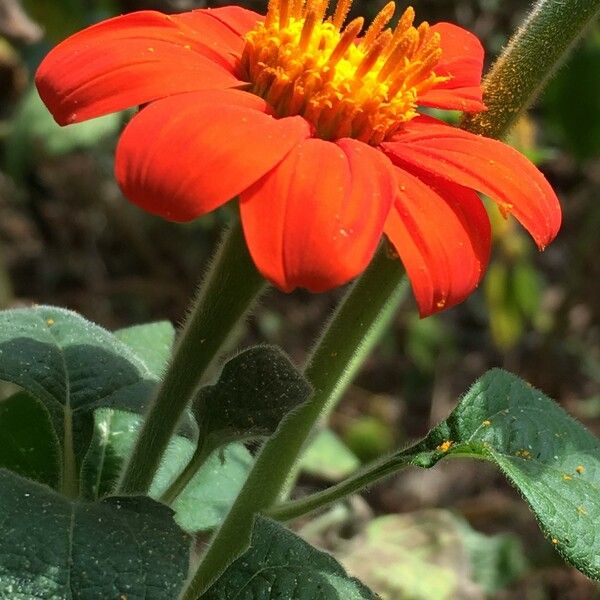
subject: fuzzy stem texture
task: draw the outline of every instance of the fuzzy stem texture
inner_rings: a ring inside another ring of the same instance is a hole
[[[471,132],[494,138],[502,138],[507,134],[519,116],[536,98],[565,59],[572,48],[582,37],[588,28],[600,14],[600,2],[596,0],[539,0],[534,6],[525,21],[509,41],[508,45],[492,67],[484,80],[484,100],[488,108],[486,112],[468,115],[464,118],[461,127]]]
[[[389,324],[400,302],[405,296],[407,286],[402,265],[397,259],[388,257],[386,250],[382,248],[364,274],[351,288],[327,325],[308,362],[305,372],[315,391],[309,402],[286,418],[275,433],[265,444],[241,492],[204,557],[201,564],[183,594],[182,600],[195,600],[201,596],[230,563],[247,548],[255,515],[276,503],[280,496],[307,439],[317,421],[331,410]]]
[[[249,255],[240,224],[237,220],[224,238],[200,288],[178,342],[170,365],[150,407],[129,462],[123,474],[118,491],[123,494],[144,494],[148,492],[165,450],[179,423],[182,415],[208,368],[226,342],[229,335],[246,315],[265,286],[264,280],[257,271]]]

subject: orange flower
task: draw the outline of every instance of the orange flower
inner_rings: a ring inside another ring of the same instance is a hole
[[[266,17],[238,7],[194,11],[172,16],[146,10],[108,20],[72,36],[49,53],[37,72],[36,81],[41,97],[60,124],[73,123],[136,105],[145,106],[125,128],[116,153],[116,177],[126,197],[146,210],[174,221],[190,221],[239,195],[242,223],[249,250],[260,272],[280,289],[289,291],[299,286],[319,292],[345,283],[366,269],[384,231],[406,267],[422,316],[463,301],[477,285],[486,266],[490,249],[490,224],[475,190],[491,196],[505,212],[512,212],[542,248],[555,237],[562,218],[557,198],[541,173],[523,156],[504,144],[454,128],[418,112],[424,106],[471,111],[484,111],[480,85],[483,51],[477,37],[449,23],[413,25],[414,11],[408,7],[394,29],[386,27],[396,9],[391,1],[362,36],[363,20],[357,18],[344,27],[351,0],[340,0],[332,16],[326,19],[327,0],[272,0]]]

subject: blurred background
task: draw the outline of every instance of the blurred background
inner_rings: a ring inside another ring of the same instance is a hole
[[[541,255],[521,228],[489,207],[496,234],[493,260],[481,288],[462,306],[426,320],[418,320],[412,299],[407,302],[334,416],[330,428],[313,449],[299,491],[314,490],[351,472],[359,465],[419,437],[449,413],[460,394],[488,368],[499,365],[529,380],[600,435],[600,69],[600,28],[592,28],[533,108],[514,128],[509,141],[540,165],[561,198],[565,221],[557,240]],[[186,226],[171,224],[141,212],[122,198],[112,176],[114,147],[127,115],[113,115],[64,129],[57,127],[31,87],[32,72],[48,49],[74,31],[110,15],[150,8],[172,13],[208,5],[189,0],[0,0],[0,309],[38,302],[66,306],[110,329],[163,318],[178,324],[231,209],[227,207]],[[389,600],[565,599],[582,600],[600,598],[599,587],[562,563],[538,529],[526,506],[496,471],[484,464],[449,461],[431,471],[409,471],[299,526],[307,538],[334,552],[354,572]],[[272,290],[249,323],[243,343],[266,341],[282,345],[299,364],[343,290],[317,296],[301,292],[285,295]],[[527,0],[419,0],[414,4],[419,20],[455,22],[476,33],[485,44],[489,64],[527,12]],[[353,13],[373,17],[384,2],[355,0]],[[264,13],[263,1],[249,0],[244,5]]]

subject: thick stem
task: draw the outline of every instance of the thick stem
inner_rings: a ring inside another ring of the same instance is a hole
[[[195,600],[201,596],[232,561],[247,548],[255,514],[267,509],[277,501],[312,429],[321,416],[327,414],[348,385],[366,357],[389,324],[407,288],[401,264],[397,259],[390,259],[382,247],[362,277],[353,285],[326,327],[309,361],[305,373],[316,391],[309,402],[284,420],[272,438],[266,442],[240,494],[214,539],[196,573],[182,596],[182,600]]]
[[[237,220],[225,237],[200,288],[175,350],[173,358],[147,415],[119,487],[119,492],[126,494],[143,494],[147,493],[165,450],[180,421],[183,412],[206,371],[226,341],[229,335],[246,315],[264,286],[264,281],[255,268],[248,253],[240,224]]]
[[[523,24],[512,37],[507,47],[488,73],[484,81],[484,98],[488,111],[465,117],[461,126],[469,131],[497,139],[506,135],[522,111],[526,109],[540,92],[560,65],[572,47],[582,36],[588,27],[600,13],[600,2],[596,0],[539,0]]]

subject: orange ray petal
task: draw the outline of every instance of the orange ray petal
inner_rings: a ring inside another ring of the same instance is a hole
[[[422,169],[432,174],[479,191],[489,196],[498,203],[504,212],[512,213],[519,222],[527,229],[541,249],[555,238],[561,223],[561,210],[557,196],[541,172],[526,157],[502,142],[473,134],[426,117],[421,117],[410,122],[391,141],[381,144],[385,151],[395,164],[406,170]]]
[[[301,117],[277,119],[265,114],[266,103],[256,96],[236,90],[222,90],[182,94],[151,103],[132,119],[124,131],[117,147],[115,171],[117,179],[126,197],[146,210],[170,220],[182,222],[188,221],[212,210],[236,196],[281,161],[290,150],[309,135],[309,127]]]
[[[114,18],[90,27],[70,37],[52,50],[42,62],[36,74],[36,84],[41,97],[59,124],[74,123],[152,101],[170,95],[204,89],[220,89],[238,86],[242,84],[235,75],[234,51],[241,51],[241,44],[233,46],[231,42],[236,37],[228,26],[204,12],[194,15],[194,29],[190,27],[191,17],[169,16],[153,11],[142,11]]]
[[[264,17],[253,11],[237,6],[224,6],[224,7],[205,9],[199,9],[188,12],[175,15],[178,18],[189,17],[192,22],[199,14],[207,15],[219,21],[225,25],[233,32],[234,36],[230,44],[241,51],[244,43],[243,36],[251,30],[256,25],[257,21],[264,21]],[[198,26],[198,31],[203,32],[204,24]]]
[[[379,151],[355,140],[343,139],[335,143],[310,138],[297,147],[274,169],[241,195],[240,205],[243,225],[250,252],[260,272],[282,290],[290,291],[300,286],[316,293],[342,285],[362,272],[368,264],[381,237],[383,226],[391,205],[395,188],[392,165]]]
[[[482,94],[481,81],[484,57],[484,51],[480,41],[475,35],[460,27],[449,23],[437,23],[429,29],[429,36],[439,33],[440,37],[440,46],[442,50],[442,55],[435,69],[436,74],[442,76],[450,76],[450,79],[437,85],[419,98],[419,105],[474,112],[485,110],[485,106],[482,100]]]
[[[462,302],[477,286],[486,267],[490,252],[491,236],[489,219],[481,201],[475,192],[463,187],[426,176],[419,178],[400,169],[396,169],[399,192],[385,225],[385,232],[398,253],[407,271],[419,308],[420,316],[424,317]]]

